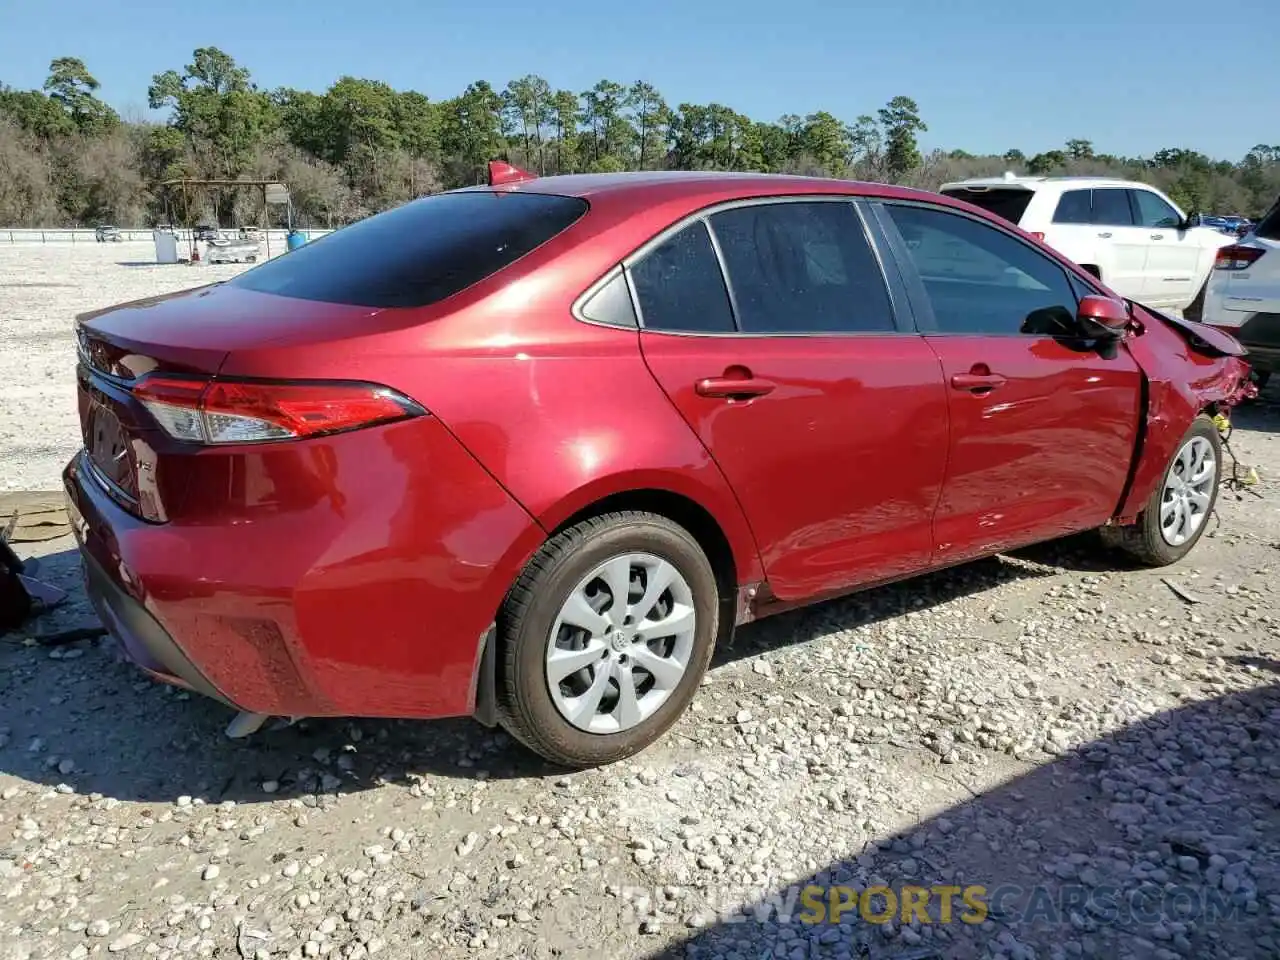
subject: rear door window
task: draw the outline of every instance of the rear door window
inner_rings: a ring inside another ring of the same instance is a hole
[[[685,227],[645,254],[643,259],[631,266],[630,271],[643,326],[651,330],[694,333],[730,333],[736,329],[723,274],[705,222],[699,219]]]
[[[1133,212],[1128,197],[1129,191],[1121,188],[1105,188],[1093,190],[1093,212],[1092,223],[1105,226],[1134,226]]]
[[[815,333],[894,332],[896,327],[885,281],[856,211],[850,202],[786,202],[748,205],[713,214],[710,221],[722,253],[741,333]]]
[[[989,189],[950,188],[940,191],[943,195],[967,202],[979,207],[1011,223],[1018,225],[1033,196],[1033,191],[1021,188],[995,188]]]
[[[579,198],[516,192],[462,191],[426,197],[362,220],[250,270],[228,282],[232,286],[299,299],[382,308],[424,306],[441,301],[503,269],[567,228],[587,212],[588,204]]]

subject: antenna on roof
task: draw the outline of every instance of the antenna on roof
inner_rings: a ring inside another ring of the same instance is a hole
[[[537,175],[517,167],[507,162],[499,160],[493,160],[488,163],[488,185],[495,186],[537,179]]]

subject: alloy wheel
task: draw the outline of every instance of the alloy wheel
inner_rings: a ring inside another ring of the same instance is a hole
[[[1217,475],[1216,455],[1208,438],[1196,436],[1188,440],[1178,452],[1166,477],[1160,504],[1160,528],[1162,537],[1170,546],[1179,547],[1193,537],[1206,520]]]

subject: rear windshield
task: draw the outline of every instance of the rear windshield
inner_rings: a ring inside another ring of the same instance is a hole
[[[1279,199],[1257,225],[1253,231],[1257,237],[1273,240],[1280,241],[1280,201]]]
[[[1002,218],[1014,225],[1018,224],[1032,197],[1032,191],[1024,189],[991,189],[975,190],[963,188],[950,188],[941,191],[943,195],[970,203]]]
[[[239,275],[229,285],[293,298],[372,307],[419,307],[438,302],[501,270],[571,225],[587,211],[589,205],[579,198],[512,192],[465,191],[426,197],[360,221]]]

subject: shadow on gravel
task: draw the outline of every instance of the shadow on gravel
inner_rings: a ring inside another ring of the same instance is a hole
[[[1126,555],[1106,549],[1095,534],[1087,533],[1024,548],[1005,556],[986,558],[771,617],[738,629],[732,644],[718,649],[712,663],[713,668],[791,644],[807,642],[830,633],[876,623],[987,591],[1007,582],[1052,576],[1063,570],[1079,573],[1112,573],[1135,568]]]
[[[251,737],[233,742],[223,735],[233,713],[223,705],[155,683],[114,656],[114,641],[53,648],[34,654],[0,638],[0,733],[8,731],[8,746],[0,746],[0,772],[55,786],[66,782],[81,793],[96,792],[123,800],[170,802],[183,795],[218,801],[249,802],[366,789],[424,774],[461,779],[555,777],[564,773],[513,742],[506,734],[464,719],[444,721],[305,719],[289,727],[279,720]],[[1046,564],[1076,570],[1114,570],[1120,559],[1103,551],[1095,538],[1085,536],[1021,551],[1018,559],[991,558],[749,624],[713,659],[712,670],[743,658],[982,592],[1011,580],[1052,575]],[[73,548],[42,558],[38,576],[72,592],[69,604],[34,621],[27,634],[48,634],[97,622],[79,586],[79,557]],[[71,773],[61,772],[68,759]]]
[[[1231,417],[1234,427],[1261,432],[1280,432],[1280,385],[1270,385],[1252,401],[1241,404],[1232,413]]]
[[[1280,956],[1280,820],[1280,686],[1270,686],[1197,703],[1148,718],[1065,754],[1062,758],[800,879],[793,885],[761,890],[691,891],[671,913],[680,918],[704,909],[707,926],[650,955],[651,960],[682,957],[773,958],[855,957],[900,960],[969,960],[980,957],[1019,958],[1270,958]],[[878,885],[893,892],[868,895],[865,903],[871,918],[895,917],[891,924],[864,919],[862,891]],[[951,923],[939,923],[944,887],[951,887]],[[910,909],[902,921],[909,886],[931,921]],[[1280,674],[1280,663],[1253,659],[1252,666]],[[831,903],[852,904],[831,923]],[[831,833],[835,823],[814,826]]]

